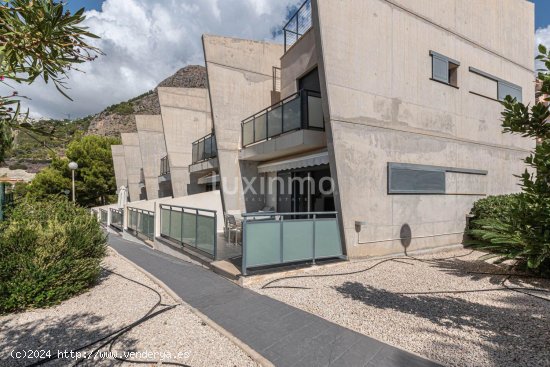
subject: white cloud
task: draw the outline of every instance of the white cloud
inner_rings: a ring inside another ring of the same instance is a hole
[[[550,25],[545,28],[541,28],[537,29],[535,34],[536,46],[537,47],[536,52],[538,55],[538,45],[541,44],[545,45],[549,50],[550,48]],[[539,62],[537,62],[536,68],[542,68],[543,64]]]
[[[104,51],[105,55],[90,63],[79,66],[84,73],[74,71],[70,73],[68,93],[75,101],[69,101],[58,93],[53,85],[47,85],[39,81],[30,86],[16,86],[19,93],[33,99],[24,105],[30,108],[34,116],[40,115],[55,118],[82,116],[98,112],[108,105],[131,98],[153,88],[162,80],[187,64],[203,64],[201,37],[203,33],[215,34],[261,40],[271,40],[273,33],[283,25],[288,12],[288,6],[294,6],[302,0],[105,0],[101,11],[87,11],[85,25],[102,38],[91,42]]]

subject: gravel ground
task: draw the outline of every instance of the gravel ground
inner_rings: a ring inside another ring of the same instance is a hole
[[[152,291],[106,271],[99,284],[89,291],[51,308],[34,310],[22,313],[0,317],[0,366],[26,366],[33,362],[25,358],[15,359],[9,356],[12,350],[20,352],[31,350],[51,350],[55,356],[59,351],[75,349],[110,333],[135,321],[147,313],[158,300],[158,296]],[[140,325],[123,336],[115,344],[113,349],[120,353],[133,351],[141,353],[132,356],[133,359],[159,359],[163,356],[165,361],[177,362],[192,366],[253,366],[257,365],[246,354],[229,340],[205,324],[184,305],[180,305]],[[176,304],[173,300],[147,277],[117,255],[111,252],[104,262],[104,267],[153,288],[161,294],[163,304]],[[121,364],[125,366],[152,366],[157,364],[144,364],[124,363],[111,359],[88,360],[81,364],[87,366],[115,366]],[[66,359],[48,363],[44,366],[65,366],[74,364],[75,359]],[[144,352],[151,352],[147,356]]]
[[[478,260],[480,253],[463,250],[417,257],[430,262],[407,259],[385,262],[368,271],[355,274],[330,277],[287,279],[269,285],[274,286],[306,287],[310,289],[282,288],[260,289],[267,281],[249,286],[254,290],[369,336],[424,356],[448,366],[550,366],[550,303],[545,301],[512,291],[500,291],[428,294],[405,294],[409,293],[501,288],[504,276],[476,274],[471,272],[503,273],[504,269]],[[342,263],[323,268],[312,268],[307,275],[330,274],[358,271],[376,264],[379,260]],[[550,280],[512,278],[506,284],[510,286],[536,287],[550,289]],[[463,256],[452,259],[439,260],[450,256]],[[550,299],[550,294],[536,293]]]

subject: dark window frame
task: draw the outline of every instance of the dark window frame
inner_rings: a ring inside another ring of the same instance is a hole
[[[518,102],[523,102],[523,90],[521,86],[517,85],[495,76],[473,67],[469,67],[470,72],[493,81],[497,83],[496,99],[492,97],[483,95],[472,91],[469,93],[490,99],[498,102],[503,101],[506,96],[501,94],[501,86],[504,86],[519,91],[519,96],[522,98],[518,98]]]
[[[450,167],[436,166],[404,163],[388,162],[387,165],[387,194],[390,195],[400,194],[409,195],[447,195],[446,184],[446,173],[449,172],[479,175],[487,175],[489,171],[483,170]],[[444,190],[431,190],[397,189],[392,189],[392,182],[393,170],[394,168],[399,169],[404,169],[428,172],[438,172],[443,173],[443,180]]]
[[[460,66],[460,62],[436,52],[430,49],[429,55],[430,53],[432,64],[432,74],[430,80],[444,84],[450,86],[454,88],[459,89],[458,84],[458,70]],[[437,61],[441,62],[445,64],[446,73],[447,73],[445,78],[438,77],[435,73],[435,69],[434,65]],[[453,76],[455,80],[453,82]]]

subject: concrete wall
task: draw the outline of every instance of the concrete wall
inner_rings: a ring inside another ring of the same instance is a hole
[[[351,0],[345,1],[313,0],[313,29],[319,56],[319,68],[325,115],[329,117],[327,136],[332,177],[336,179],[336,205],[341,214],[348,255],[355,257],[403,252],[400,238],[402,225],[409,224],[413,238],[408,251],[462,242],[466,214],[473,203],[485,195],[455,195],[459,190],[474,193],[484,189],[487,195],[519,191],[518,180],[512,176],[525,170],[522,160],[534,145],[532,140],[501,133],[500,120],[501,105],[497,102],[469,93],[479,87],[476,77],[467,69],[471,66],[521,86],[525,103],[534,101],[533,69],[534,41],[533,4],[520,0],[497,1],[427,0],[414,2],[414,12],[410,1],[401,0]],[[388,162],[408,163],[485,170],[489,173],[485,178],[468,181],[464,175],[448,176],[447,195],[387,195],[387,166]],[[431,50],[461,62],[458,72],[458,89],[431,80]],[[367,222],[358,234],[355,230],[355,221]],[[450,185],[462,181],[460,190]]]
[[[167,155],[162,119],[160,115],[135,115],[140,147],[141,157],[148,199],[150,200],[159,198],[159,186],[158,177],[160,173],[160,159]]]
[[[160,87],[158,91],[167,152],[169,157],[173,195],[175,197],[193,194],[201,190],[197,185],[191,184],[188,167],[192,162],[192,142],[210,133],[212,129],[212,123],[207,89],[198,88],[174,88]]]
[[[318,65],[318,55],[314,30],[311,29],[303,35],[301,39],[290,48],[287,51],[281,59],[281,98],[285,98],[297,92],[297,79],[303,76],[313,69]]]
[[[139,140],[139,137],[137,133],[122,133],[121,136],[124,153],[126,170],[128,181],[129,201],[135,201],[140,200],[140,194],[141,190],[139,186],[142,164]]]
[[[241,135],[241,121],[251,115],[271,105],[271,93],[273,85],[272,66],[280,67],[280,58],[283,53],[283,45],[208,35],[203,35],[203,41],[213,119],[216,133],[222,195],[225,210],[254,211],[264,207],[264,198],[260,195],[249,195],[245,198],[243,194],[243,180],[251,180],[257,176],[257,162],[239,161],[239,150]],[[259,194],[259,179],[253,184]]]
[[[124,152],[124,145],[112,145],[111,147],[115,177],[117,188],[117,193],[121,186],[127,187],[128,183],[128,179],[126,169],[125,157]]]

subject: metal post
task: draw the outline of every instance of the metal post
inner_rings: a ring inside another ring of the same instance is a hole
[[[241,271],[244,277],[245,276],[247,275],[247,262],[246,264],[247,256],[247,250],[246,231],[246,227],[247,217],[245,216],[242,223],[242,262]]]
[[[195,248],[198,248],[198,211],[199,210],[195,209],[195,240],[194,244]]]
[[[214,241],[214,260],[217,260],[217,212],[214,212],[214,221],[213,225]]]
[[[72,174],[72,200],[74,204],[75,202],[75,169],[71,170]]]
[[[280,217],[280,261],[282,265],[284,259],[283,252],[283,238],[284,232],[283,225],[284,217],[282,214]]]
[[[312,235],[313,241],[313,247],[312,251],[313,259],[312,263],[315,265],[316,247],[316,238],[315,234],[316,230],[316,214],[313,214],[313,237]]]
[[[180,239],[183,247],[184,229],[184,210],[182,207],[181,218],[181,229],[180,234],[181,232],[181,237]]]

